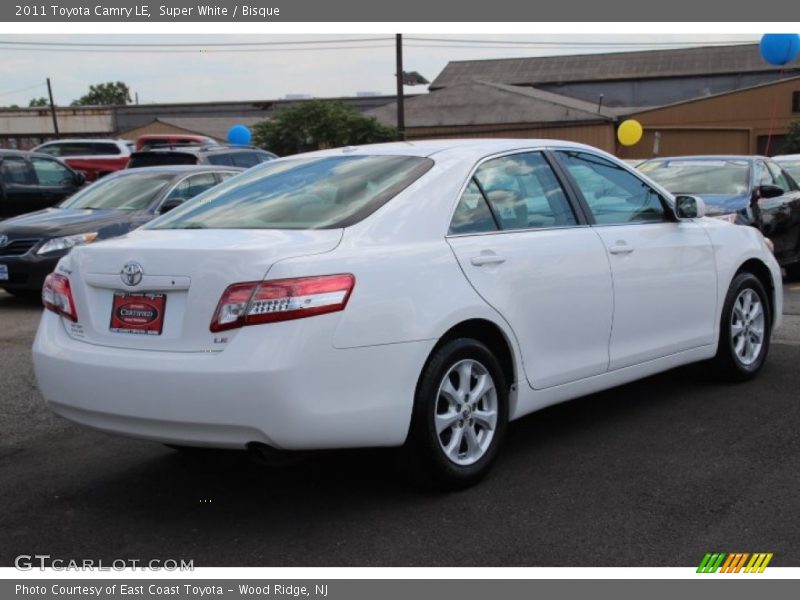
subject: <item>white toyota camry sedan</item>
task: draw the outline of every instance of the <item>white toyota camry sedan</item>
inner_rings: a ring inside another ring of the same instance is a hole
[[[281,451],[386,446],[400,447],[415,472],[444,487],[468,486],[486,473],[496,456],[509,421],[550,405],[704,359],[728,379],[748,380],[761,370],[782,311],[781,273],[760,231],[704,217],[700,198],[675,197],[613,157],[589,146],[550,140],[444,140],[328,150],[271,161],[231,179],[124,237],[75,248],[63,258],[43,289],[45,311],[32,349],[39,388],[52,410],[76,422],[105,431],[186,447],[250,448]]]

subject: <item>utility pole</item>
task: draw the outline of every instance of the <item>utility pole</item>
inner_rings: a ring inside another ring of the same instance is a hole
[[[51,113],[55,135],[56,139],[60,137],[57,118],[56,111],[53,99],[53,96],[50,78],[48,77],[46,80],[47,84],[50,106]]]
[[[402,45],[402,34],[396,34],[396,68],[397,90],[397,123],[398,139],[404,142],[405,138],[404,98],[404,77],[403,68]]]

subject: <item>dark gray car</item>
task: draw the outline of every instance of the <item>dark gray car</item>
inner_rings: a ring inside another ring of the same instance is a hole
[[[219,167],[203,165],[154,167],[118,171],[103,178],[81,190],[60,205],[20,216],[0,222],[0,287],[13,294],[33,293],[40,290],[46,276],[52,271],[56,264],[73,246],[123,235],[241,171],[234,167]]]

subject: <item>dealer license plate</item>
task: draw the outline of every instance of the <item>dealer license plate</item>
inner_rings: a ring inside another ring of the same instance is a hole
[[[158,335],[162,333],[166,300],[166,293],[133,293],[115,292],[112,305],[110,328],[111,332]]]

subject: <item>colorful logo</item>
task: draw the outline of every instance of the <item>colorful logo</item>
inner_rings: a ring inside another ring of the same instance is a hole
[[[741,572],[746,573],[763,573],[773,557],[773,553],[706,553],[697,570],[697,573],[737,573]]]

